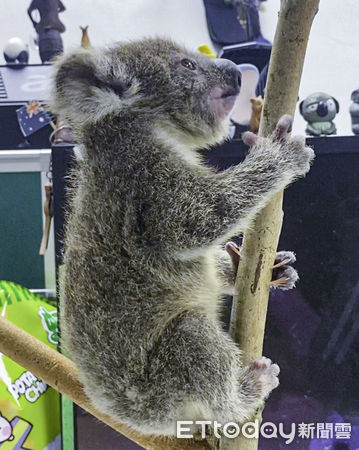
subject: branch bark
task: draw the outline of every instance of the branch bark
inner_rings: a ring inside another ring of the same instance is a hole
[[[283,193],[279,193],[273,198],[257,217],[251,229],[246,231],[237,276],[230,328],[230,333],[243,352],[244,364],[248,364],[262,355],[270,279],[283,219],[282,205]],[[281,7],[268,72],[266,92],[259,132],[259,136],[267,136],[272,133],[279,118],[284,114],[294,114],[307,44],[312,23],[319,6],[319,0],[281,0]],[[258,448],[258,441],[254,439],[247,439],[240,435],[237,439],[223,439],[221,448],[227,450],[254,450]]]
[[[79,377],[77,368],[72,361],[61,354],[53,350],[0,315],[0,352],[4,354],[25,368],[33,373],[62,394],[67,396],[75,403],[96,417],[103,422],[142,447],[152,450],[181,450],[198,449],[205,450],[213,449],[213,444],[205,440],[198,441],[190,439],[179,439],[164,437],[144,436],[134,431],[123,424],[114,422],[112,418],[95,409],[85,393]]]

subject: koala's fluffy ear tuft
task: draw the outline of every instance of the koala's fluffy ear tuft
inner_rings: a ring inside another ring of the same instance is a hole
[[[118,77],[114,78],[110,59],[104,54],[93,49],[80,49],[75,52],[58,58],[54,66],[54,74],[50,105],[50,109],[56,114],[68,119],[73,126],[80,126],[89,120],[95,121],[109,113],[115,112],[122,108],[135,89],[125,78]]]
[[[104,76],[102,76],[96,73],[96,68],[93,60],[88,52],[81,54],[73,55],[68,58],[64,63],[60,65],[59,69],[56,76],[56,86],[59,91],[67,84],[73,82],[86,84],[88,88],[94,87],[106,90],[106,89],[111,90],[120,97],[123,95],[130,86],[130,84],[119,80],[113,81],[107,81]]]
[[[94,73],[95,69],[92,62],[90,54],[84,53],[73,54],[67,57],[62,57],[58,59],[55,65],[55,76],[56,90],[59,91],[66,89],[71,82],[86,82],[92,85],[94,81]]]

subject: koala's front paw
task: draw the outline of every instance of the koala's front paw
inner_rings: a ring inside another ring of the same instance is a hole
[[[309,171],[311,163],[315,155],[313,150],[305,145],[305,137],[301,136],[287,137],[288,132],[291,130],[292,124],[292,117],[288,115],[284,115],[279,119],[275,129],[271,137],[271,141],[280,143],[281,146],[279,150],[279,158],[286,168],[291,169],[295,176],[300,176],[304,175]]]
[[[279,381],[278,376],[280,372],[280,369],[278,365],[273,363],[269,358],[263,357],[248,365],[247,372],[250,377],[251,377],[255,387],[258,391],[259,395],[263,398],[267,398],[271,391],[279,385]]]
[[[288,183],[292,181],[296,178],[304,175],[310,170],[310,165],[314,158],[314,151],[305,145],[305,137],[297,136],[291,138],[286,136],[292,127],[292,119],[290,115],[285,115],[280,118],[274,131],[270,137],[266,138],[259,137],[250,132],[244,133],[242,137],[244,142],[251,147],[251,154],[256,157],[261,161],[263,166],[266,165],[272,168],[274,176],[287,179]]]
[[[315,155],[313,149],[305,145],[305,136],[294,136],[293,138],[289,138],[286,142],[283,142],[281,150],[282,155],[285,162],[292,171],[295,176],[302,176],[306,174],[310,169],[311,164],[314,159]]]
[[[270,286],[273,288],[278,288],[284,290],[289,290],[295,287],[295,284],[299,278],[297,271],[291,266],[296,260],[295,253],[288,251],[281,251],[276,253],[275,263],[273,267],[272,280]]]

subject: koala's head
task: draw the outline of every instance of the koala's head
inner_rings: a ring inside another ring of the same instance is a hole
[[[321,92],[317,92],[310,95],[304,100],[300,104],[300,112],[306,121],[311,122],[324,122],[333,120],[336,115],[339,111],[339,104],[337,100],[333,97],[325,93]]]
[[[102,50],[82,49],[62,57],[56,62],[52,98],[52,110],[66,118],[79,130],[86,123],[97,121],[106,117],[121,116],[125,111],[142,116],[144,121],[154,123],[160,128],[173,134],[186,143],[192,143],[192,147],[199,147],[217,142],[228,134],[229,115],[240,89],[240,73],[233,62],[225,60],[212,60],[208,57],[199,53],[193,53],[165,39],[146,39],[141,41],[117,44]]]

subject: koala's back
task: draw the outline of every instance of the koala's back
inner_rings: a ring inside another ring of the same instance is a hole
[[[163,154],[156,158],[156,149],[151,149],[151,139],[146,137],[146,129],[139,134],[134,131],[135,123],[127,127],[122,123],[121,139],[127,149],[132,140],[136,146],[131,155],[124,154],[115,159],[108,156],[120,153],[119,143],[113,143],[104,149],[102,159],[92,159],[87,153],[74,174],[74,185],[66,233],[65,265],[62,283],[61,318],[65,347],[78,363],[83,373],[89,374],[83,382],[91,384],[92,388],[116,382],[119,390],[136,385],[138,376],[144,371],[147,363],[147,354],[172,320],[188,310],[200,312],[216,320],[220,286],[211,249],[197,257],[186,260],[181,258],[172,250],[162,249],[160,244],[161,234],[157,236],[147,231],[147,201],[160,202],[164,211],[178,206],[174,197],[169,204],[162,197],[162,189],[170,189],[168,183],[161,187],[162,180],[158,172],[163,161]],[[168,171],[173,163],[171,182],[179,186],[183,181],[175,172],[182,173],[177,158],[169,156],[165,166]],[[99,144],[95,141],[102,138],[89,135],[88,147]],[[166,227],[171,228],[170,224],[163,223],[162,233],[166,234]]]

